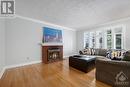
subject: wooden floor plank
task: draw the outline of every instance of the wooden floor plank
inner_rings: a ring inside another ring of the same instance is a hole
[[[3,76],[1,80],[0,81],[0,87],[110,87],[110,86],[103,83],[95,80],[95,69],[87,73],[84,73],[71,67],[69,67],[68,62],[68,60],[62,60],[64,61],[54,62],[56,63],[44,64],[42,63],[30,65],[16,68],[6,70],[6,71]]]

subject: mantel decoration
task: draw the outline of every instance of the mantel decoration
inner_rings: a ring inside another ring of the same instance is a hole
[[[62,30],[51,28],[47,27],[43,27],[43,43],[62,43]]]

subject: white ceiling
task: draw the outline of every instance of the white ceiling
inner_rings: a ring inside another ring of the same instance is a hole
[[[52,23],[63,26],[76,29],[80,29],[91,26],[99,24],[108,22],[119,19],[123,18],[128,17],[130,16],[130,0],[15,0],[16,2],[16,14],[23,16],[32,18]]]

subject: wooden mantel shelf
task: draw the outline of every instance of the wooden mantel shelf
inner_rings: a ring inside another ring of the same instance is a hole
[[[57,46],[62,45],[63,47],[63,43],[41,43],[41,46]]]

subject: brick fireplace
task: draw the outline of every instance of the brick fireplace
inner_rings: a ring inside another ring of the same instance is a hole
[[[52,45],[50,46],[42,46],[42,60],[44,63],[48,63],[58,61],[63,59],[63,46],[61,45]]]

